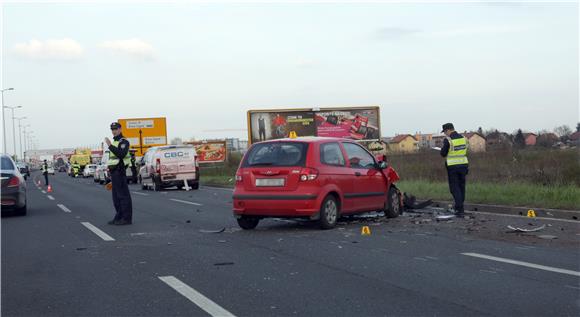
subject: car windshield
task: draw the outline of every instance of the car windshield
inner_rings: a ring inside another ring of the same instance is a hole
[[[263,143],[254,145],[248,154],[243,165],[244,167],[259,166],[304,166],[308,144],[300,142],[278,142],[274,143]]]
[[[1,157],[1,163],[0,169],[3,170],[14,170],[14,166],[10,158],[6,157]]]

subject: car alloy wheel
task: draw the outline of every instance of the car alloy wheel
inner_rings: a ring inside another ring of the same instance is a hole
[[[339,210],[338,204],[336,200],[333,196],[327,196],[323,202],[321,207],[320,218],[320,224],[323,229],[328,229],[333,228],[336,224],[338,218]]]

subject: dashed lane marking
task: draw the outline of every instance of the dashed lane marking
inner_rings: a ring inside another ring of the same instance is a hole
[[[474,253],[460,253],[463,255],[480,258],[500,262],[517,265],[537,269],[575,276],[580,277],[580,272],[576,271],[558,268],[547,266],[526,262],[497,257],[482,254]]]
[[[45,190],[41,190],[42,193],[45,194],[46,194],[46,191]]]
[[[159,276],[158,278],[179,293],[188,299],[206,312],[212,316],[219,316],[236,317],[234,315],[197,291],[173,276]]]
[[[198,206],[202,206],[202,204],[197,203],[189,201],[182,200],[178,199],[174,199],[172,198],[169,200],[182,203],[187,204]]]
[[[101,238],[106,241],[114,241],[116,240],[90,223],[88,222],[81,222],[81,224]]]
[[[149,194],[139,192],[133,191],[131,192],[134,194],[145,196],[149,196]]]
[[[47,198],[51,200],[55,200],[55,198],[53,196],[49,195],[47,195]]]
[[[65,212],[70,213],[71,213],[71,210],[67,208],[67,207],[62,204],[57,204],[58,207]]]

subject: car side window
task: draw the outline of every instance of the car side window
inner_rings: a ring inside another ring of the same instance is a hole
[[[338,166],[345,166],[345,160],[342,152],[340,147],[338,143],[326,143],[321,145],[320,150],[321,154],[320,152],[321,162],[324,164]]]
[[[372,155],[367,152],[363,147],[357,144],[351,143],[347,143],[343,143],[343,144],[348,157],[349,162],[352,168],[364,168],[369,169],[375,167],[375,161]]]

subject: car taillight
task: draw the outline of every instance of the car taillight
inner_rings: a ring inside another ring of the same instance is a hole
[[[304,182],[307,181],[315,180],[317,177],[319,173],[317,169],[311,168],[302,168],[302,170],[300,172],[300,181]]]
[[[13,176],[14,177],[10,178],[9,183],[8,181],[7,187],[15,187],[19,186],[20,182],[18,178],[19,177]]]
[[[156,160],[156,168],[155,168],[157,173],[159,174],[161,172],[160,169],[161,167],[160,160],[158,157]]]

